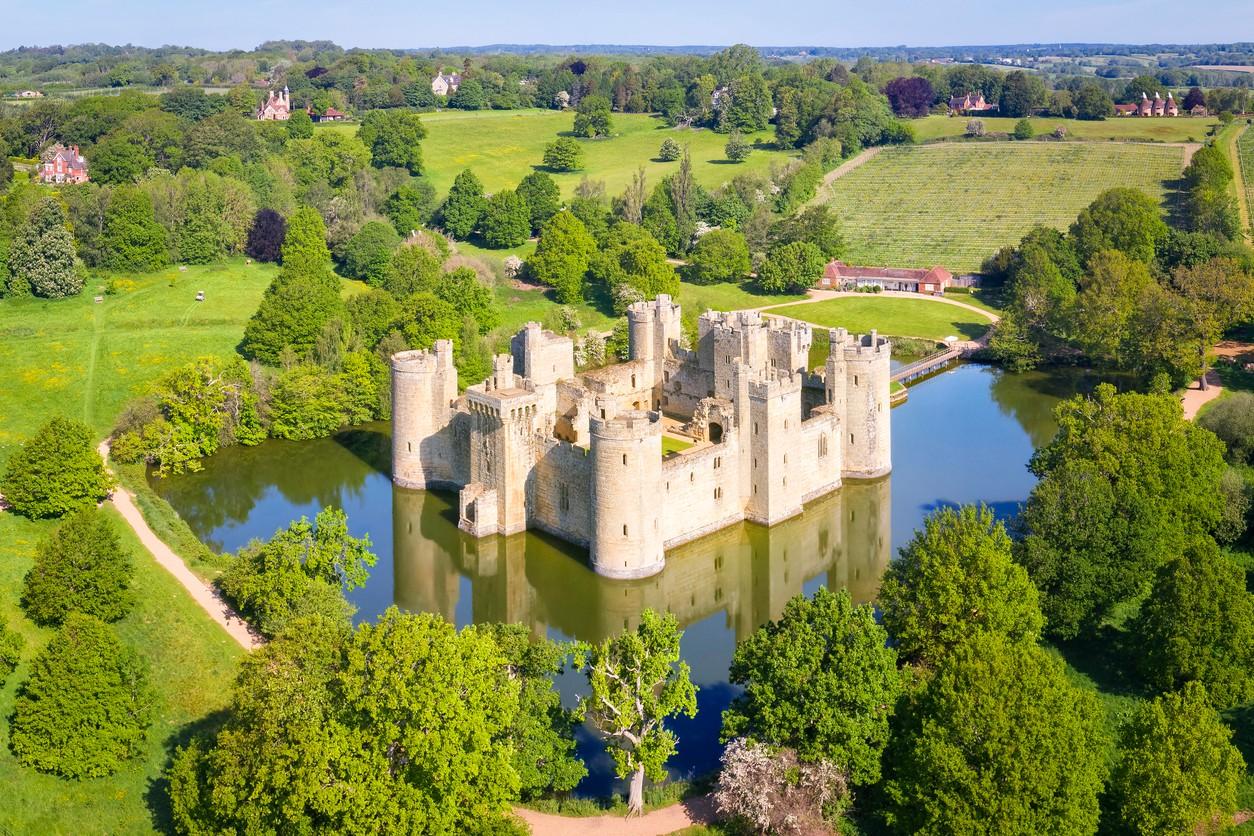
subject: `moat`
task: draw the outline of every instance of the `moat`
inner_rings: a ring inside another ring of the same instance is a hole
[[[873,600],[884,567],[931,510],[946,504],[985,502],[1003,517],[1012,515],[1035,481],[1025,466],[1034,449],[1053,436],[1052,407],[1062,398],[1091,388],[1098,380],[1075,368],[1011,375],[994,368],[964,364],[911,387],[909,401],[893,410],[892,475],[875,481],[854,482],[810,504],[801,515],[771,528],[742,523],[669,552],[664,572],[643,580],[610,580],[591,572],[584,551],[536,532],[478,539],[459,531],[456,495],[395,488],[389,478],[390,440],[387,423],[360,427],[330,439],[306,442],[269,441],[255,448],[229,448],[205,463],[203,472],[151,482],[204,540],[217,550],[233,551],[254,538],[265,538],[302,514],[312,517],[324,504],[344,507],[354,534],[368,533],[380,558],[368,584],[350,594],[360,619],[372,619],[393,603],[407,610],[438,612],[460,625],[486,621],[522,622],[552,638],[598,640],[631,624],[644,607],[672,610],[684,627],[683,651],[699,689],[697,718],[676,723],[681,749],[671,764],[675,775],[706,771],[716,761],[719,714],[734,695],[726,674],[736,641],[781,610],[788,597],[824,585],[848,588],[856,601]],[[592,774],[580,790],[600,794],[608,788],[612,766],[593,740],[583,739],[580,747]],[[560,687],[572,699],[582,679],[567,674]]]

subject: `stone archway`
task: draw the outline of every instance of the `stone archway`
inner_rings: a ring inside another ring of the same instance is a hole
[[[724,433],[722,425],[716,422],[709,422],[707,429],[707,433],[709,441],[716,444],[722,442]]]

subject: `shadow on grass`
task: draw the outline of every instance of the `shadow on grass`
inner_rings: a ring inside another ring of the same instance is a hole
[[[1128,643],[1136,639],[1125,632],[1107,625],[1102,627],[1093,635],[1067,641],[1054,640],[1051,644],[1071,667],[1092,681],[1103,694],[1121,697],[1143,698],[1149,695],[1133,667],[1133,654],[1129,652]]]
[[[145,802],[150,814],[153,828],[162,833],[175,833],[170,795],[170,786],[167,775],[174,756],[179,749],[186,746],[195,738],[214,734],[227,720],[227,710],[220,710],[178,729],[162,743],[167,757],[161,775],[149,781],[145,797]]]

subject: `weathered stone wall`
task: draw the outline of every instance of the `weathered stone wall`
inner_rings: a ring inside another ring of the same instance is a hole
[[[589,547],[592,515],[591,462],[589,450],[563,441],[545,440],[542,445],[534,472],[528,486],[531,512],[531,521],[534,526],[581,546]]]
[[[846,476],[856,478],[875,478],[891,471],[890,404],[889,400],[891,373],[889,340],[873,333],[858,337],[844,347],[846,391],[846,419],[844,423],[844,470]]]
[[[447,434],[443,431],[453,417],[452,405],[457,396],[456,370],[453,365],[453,349],[451,341],[441,340],[429,351],[409,351],[398,353],[392,358],[393,448],[393,479],[397,484],[412,488],[424,488],[448,484],[451,480],[451,450]]]
[[[664,483],[656,498],[662,513],[664,545],[668,549],[705,535],[744,518],[744,504],[740,489],[738,439],[734,430],[725,436],[723,442],[685,451],[663,460],[661,474]]]
[[[655,412],[624,412],[609,420],[593,418],[591,422],[591,520],[590,559],[597,572],[612,577],[642,577],[658,572],[665,564],[658,487],[662,483],[661,416]]]

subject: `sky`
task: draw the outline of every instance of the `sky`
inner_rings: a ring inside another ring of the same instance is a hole
[[[52,6],[29,0],[1,0],[0,48],[91,42],[153,46],[172,44],[215,49],[249,49],[269,39],[328,39],[346,47],[421,48],[501,43],[715,45],[743,42],[761,46],[925,46],[1043,42],[1191,43],[1254,40],[1254,3],[1249,0],[1197,0],[1185,9],[1178,0],[863,0],[789,0],[782,2],[731,0],[427,0],[117,0],[60,0]],[[46,16],[55,7],[55,26]]]

